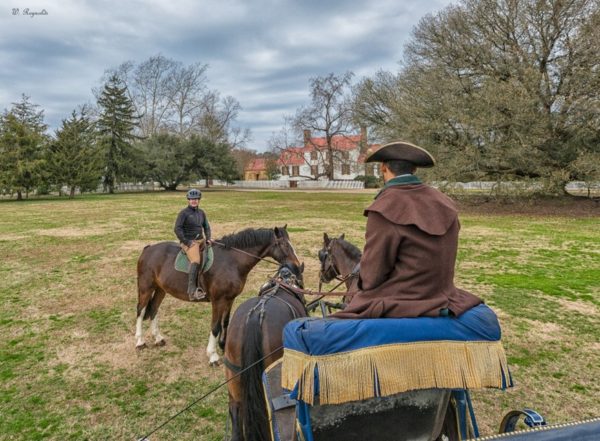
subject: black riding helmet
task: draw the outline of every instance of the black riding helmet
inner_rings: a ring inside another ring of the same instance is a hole
[[[188,200],[193,199],[200,199],[202,198],[202,194],[199,190],[195,189],[191,189],[187,192],[187,196],[186,196]]]

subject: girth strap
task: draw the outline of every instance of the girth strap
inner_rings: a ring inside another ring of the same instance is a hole
[[[242,371],[242,367],[236,365],[231,362],[224,356],[223,355],[222,359],[225,366],[231,371],[235,374],[237,374],[241,372]]]

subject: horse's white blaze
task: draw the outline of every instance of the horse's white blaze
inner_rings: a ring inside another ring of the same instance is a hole
[[[155,319],[152,319],[151,325],[152,333],[155,339],[155,343],[159,343],[160,341],[164,340],[164,337],[160,334],[159,327],[158,318],[158,314],[156,314],[154,318]]]
[[[145,314],[146,307],[144,307],[140,312],[137,319],[136,324],[136,335],[135,333],[136,341],[136,347],[145,345],[144,344],[142,326],[144,314]]]
[[[299,259],[296,253],[296,251],[294,247],[291,242],[291,241],[287,240],[289,241],[287,241],[291,248],[293,254],[297,261],[299,262]]]
[[[217,339],[211,332],[209,335],[209,340],[206,351],[208,359],[209,358],[210,363],[217,361],[218,361],[219,357],[217,351]]]

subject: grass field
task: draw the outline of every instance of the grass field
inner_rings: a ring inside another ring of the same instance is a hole
[[[161,308],[161,329],[168,345],[139,352],[134,351],[136,289],[135,264],[144,245],[174,238],[172,230],[175,216],[185,204],[184,193],[89,195],[72,200],[0,201],[0,440],[137,440],[225,379],[222,368],[208,368],[205,352],[210,318],[209,305],[185,303],[168,296]],[[600,224],[598,216],[494,214],[472,208],[461,215],[462,228],[456,284],[482,296],[500,315],[503,337],[516,386],[513,390],[474,392],[474,403],[484,434],[492,434],[506,410],[532,406],[553,423],[600,415]],[[318,254],[324,231],[332,235],[346,234],[346,238],[362,248],[365,222],[362,212],[372,199],[372,193],[231,192],[207,191],[202,202],[217,237],[251,227],[287,226],[293,243],[305,266],[306,288],[317,288]],[[150,440],[222,440],[227,418],[227,395],[224,387],[155,433]],[[274,268],[262,263],[252,272],[240,301],[254,294]],[[146,340],[152,341],[145,321]]]

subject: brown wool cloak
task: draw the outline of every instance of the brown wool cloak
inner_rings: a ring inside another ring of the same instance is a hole
[[[440,309],[447,308],[456,316],[483,302],[477,296],[455,287],[453,281],[460,225],[455,204],[450,198],[433,188],[423,184],[410,185],[396,185],[385,188],[363,214],[368,217],[365,237],[366,241],[360,264],[359,291],[344,310],[332,315],[338,318],[358,318],[440,316]]]

